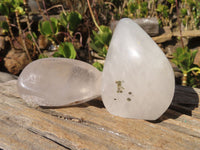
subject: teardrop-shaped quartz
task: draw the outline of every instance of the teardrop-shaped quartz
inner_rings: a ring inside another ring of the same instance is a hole
[[[108,111],[112,114],[123,117],[130,118],[143,119],[150,120],[154,120],[160,117],[166,110],[169,106],[172,100],[174,93],[175,82],[174,79],[174,74],[169,62],[162,51],[147,33],[138,25],[132,20],[125,18],[118,23],[113,35],[108,51],[104,67],[102,81],[102,96],[103,102]]]
[[[72,105],[84,102],[100,96],[101,92],[100,90],[101,84],[101,76],[102,76],[101,72],[91,65],[81,61],[63,58],[46,58],[44,59],[40,59],[33,62],[28,65],[22,72],[19,77],[18,82],[18,89],[19,93],[24,100],[28,103],[32,105],[49,106],[53,107],[58,106]]]

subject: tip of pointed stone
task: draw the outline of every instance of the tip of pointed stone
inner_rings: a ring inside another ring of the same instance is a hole
[[[122,18],[119,22],[116,27],[111,40],[104,67],[102,81],[102,99],[105,106],[110,113],[117,116],[128,118],[142,119],[149,120],[155,120],[161,116],[165,112],[169,106],[172,100],[174,93],[174,89],[175,85],[174,76],[173,70],[166,57],[158,46],[144,30],[132,20],[127,18]]]

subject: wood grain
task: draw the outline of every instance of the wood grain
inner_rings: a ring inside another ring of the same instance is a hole
[[[114,116],[108,113],[100,100],[95,100],[77,106],[60,108],[52,108],[30,107],[18,95],[16,87],[16,80],[0,84],[0,148],[7,149],[76,149],[84,150],[83,149],[113,150],[146,149],[170,149],[177,149],[181,150],[196,149],[198,150],[200,146],[200,112],[198,100],[200,94],[199,89],[195,89],[182,87],[176,87],[175,97],[171,106],[157,121],[148,121],[132,119],[128,119]],[[188,101],[186,101],[185,97],[186,96]]]

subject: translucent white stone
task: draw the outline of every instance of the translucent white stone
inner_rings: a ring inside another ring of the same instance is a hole
[[[29,64],[22,72],[19,77],[18,82],[18,89],[19,93],[24,100],[28,103],[32,105],[49,106],[53,107],[58,106],[72,105],[84,102],[100,96],[101,92],[100,88],[101,86],[101,76],[102,76],[101,72],[91,65],[77,60],[68,59],[64,58],[46,58],[44,59],[40,59]]]
[[[118,23],[113,35],[108,51],[104,67],[102,81],[102,97],[104,105],[111,114],[123,117],[130,118],[143,119],[150,120],[154,120],[160,117],[166,110],[169,106],[172,100],[174,93],[175,82],[174,79],[174,74],[169,62],[162,51],[147,33],[140,27],[130,19],[125,18]]]

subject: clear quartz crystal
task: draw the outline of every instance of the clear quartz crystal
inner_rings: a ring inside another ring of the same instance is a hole
[[[150,120],[154,120],[160,117],[166,110],[169,106],[172,100],[174,93],[175,82],[174,79],[174,74],[171,66],[169,62],[162,51],[147,33],[132,20],[125,18],[120,21],[115,29],[108,51],[104,67],[102,81],[102,99],[105,106],[110,113],[119,116],[129,118],[143,119]]]
[[[63,58],[51,58],[41,59],[33,62],[26,67],[20,75],[18,82],[18,89],[20,96],[28,103],[43,106],[60,106],[71,105],[85,102],[101,95],[104,104],[106,108],[111,114],[122,117],[139,119],[154,120],[160,117],[168,108],[173,98],[175,85],[174,80],[174,74],[169,62],[160,48],[156,44],[147,34],[145,31],[130,19],[125,18],[119,22],[115,30],[110,44],[103,71],[102,82],[101,79],[101,73],[97,69],[90,65],[80,61]]]
[[[101,72],[99,71],[91,65],[77,60],[68,59],[64,58],[46,58],[44,59],[40,59],[33,62],[26,67],[22,72],[18,80],[18,89],[19,93],[24,100],[28,103],[32,105],[48,106],[52,107],[59,106],[71,105],[85,102],[92,99],[100,96],[101,90],[100,92],[101,82]]]

